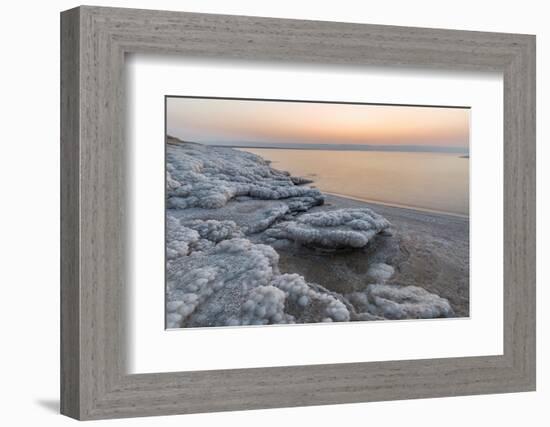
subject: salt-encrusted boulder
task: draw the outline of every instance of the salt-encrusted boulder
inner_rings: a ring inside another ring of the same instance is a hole
[[[301,275],[280,274],[278,266],[279,256],[272,247],[253,243],[246,239],[236,237],[242,234],[232,221],[200,220],[181,221],[168,214],[167,221],[167,290],[166,319],[168,328],[186,327],[253,325],[284,323],[297,323],[325,321],[347,321],[350,317],[345,305],[331,294],[316,285],[307,283]]]
[[[293,220],[282,222],[267,230],[266,234],[272,238],[290,240],[304,245],[328,248],[360,248],[366,246],[375,235],[389,228],[391,224],[383,217],[367,208],[359,208],[355,209],[343,209],[302,214]]]
[[[284,291],[287,296],[287,311],[293,315],[297,322],[303,323],[323,321],[327,322],[336,321],[350,321],[350,314],[345,304],[332,294],[325,291],[319,292],[320,287],[311,283],[307,283],[303,277],[297,274],[283,274],[274,278],[272,285]]]
[[[168,328],[211,326],[261,325],[266,324],[349,320],[350,316],[344,304],[330,294],[319,291],[317,287],[309,284],[301,276],[280,274],[278,267],[278,254],[269,246],[251,243],[249,240],[236,238],[222,241],[206,251],[191,252],[170,262],[167,267],[167,324]]]
[[[381,316],[387,319],[436,318],[443,317],[454,317],[454,312],[448,300],[437,295],[429,292],[422,288],[415,286],[404,286],[381,284],[372,284],[367,286],[365,294],[367,298],[367,308],[370,313]]]

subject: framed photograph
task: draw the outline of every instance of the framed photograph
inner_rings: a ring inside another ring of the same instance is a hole
[[[469,107],[358,104],[305,101],[182,97],[166,96],[166,327],[171,328],[469,317]]]
[[[535,390],[535,36],[526,35],[352,24],[83,6],[61,14],[61,233],[61,411],[76,419],[98,419],[524,391]]]

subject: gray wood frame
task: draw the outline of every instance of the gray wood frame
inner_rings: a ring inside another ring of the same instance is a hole
[[[535,390],[535,36],[524,35],[338,23],[83,6],[61,13],[61,413],[79,419],[92,419],[299,406],[475,394],[527,391]],[[250,59],[357,66],[370,65],[412,66],[456,70],[487,70],[503,72],[504,81],[504,355],[475,357],[189,372],[128,375],[125,371],[125,217],[124,60],[126,52],[166,53],[195,57]]]

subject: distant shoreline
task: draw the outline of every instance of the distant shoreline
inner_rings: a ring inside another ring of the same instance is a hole
[[[336,146],[331,144],[323,145],[318,144],[310,146],[299,147],[261,146],[222,145],[206,144],[198,143],[207,146],[219,148],[230,148],[243,150],[250,149],[285,150],[321,151],[346,151],[369,152],[395,152],[418,153],[431,153],[455,155],[460,157],[469,156],[463,148],[458,148],[442,149],[438,147],[428,146],[424,147],[420,146],[379,146],[375,145],[371,146]]]
[[[210,144],[201,142],[189,141],[185,141],[167,134],[166,138],[175,140],[179,143],[186,143],[197,144],[217,148],[228,148],[240,150],[252,149],[283,150],[323,151],[346,151],[369,152],[395,152],[418,153],[429,153],[452,154],[457,155],[462,158],[470,158],[468,150],[463,147],[447,147],[408,145],[399,146],[369,145],[354,145],[344,144],[340,145],[334,144],[317,144],[305,145],[300,147],[294,146],[253,146],[230,144]]]

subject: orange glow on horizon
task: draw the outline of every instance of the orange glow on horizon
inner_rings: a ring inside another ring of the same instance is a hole
[[[167,132],[185,140],[207,143],[230,142],[293,144],[365,144],[388,145],[425,145],[447,147],[456,146],[467,147],[469,143],[469,109],[455,108],[324,103],[281,102],[185,98],[167,98]]]

